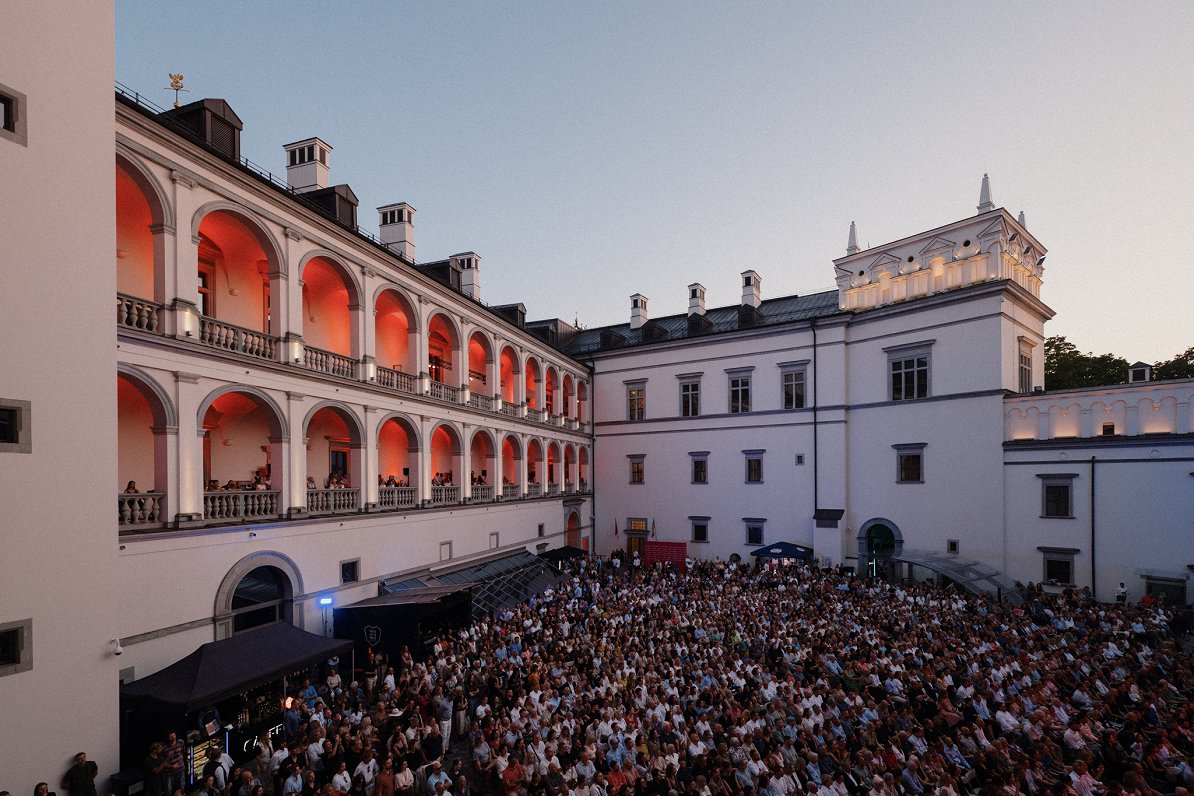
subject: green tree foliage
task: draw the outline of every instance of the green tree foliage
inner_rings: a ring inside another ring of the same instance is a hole
[[[1045,389],[1058,390],[1120,384],[1127,383],[1129,362],[1122,357],[1112,354],[1095,355],[1081,352],[1063,336],[1056,336],[1045,339]]]
[[[1190,347],[1170,360],[1156,362],[1153,367],[1153,378],[1157,380],[1188,378],[1194,378],[1194,347]]]

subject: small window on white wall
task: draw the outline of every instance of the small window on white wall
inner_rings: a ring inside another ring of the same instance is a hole
[[[0,139],[4,139],[26,147],[28,143],[27,130],[27,96],[0,83]]]
[[[32,669],[32,619],[27,619],[19,621],[0,623],[0,676],[12,675]]]
[[[449,561],[452,557],[452,541],[440,542],[440,561]]]
[[[499,547],[499,532],[489,532],[489,549],[495,549]]]

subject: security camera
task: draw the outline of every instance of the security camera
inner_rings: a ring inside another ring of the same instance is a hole
[[[114,654],[118,656],[122,655],[124,650],[120,640],[117,638],[112,640],[112,643],[115,645],[114,650]]]

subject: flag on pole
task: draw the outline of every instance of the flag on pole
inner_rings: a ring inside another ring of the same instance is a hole
[[[657,535],[656,530],[656,525],[654,519],[652,519],[651,532],[651,537],[655,539]]]
[[[616,519],[615,517],[614,526],[614,536],[618,538],[618,528]]]

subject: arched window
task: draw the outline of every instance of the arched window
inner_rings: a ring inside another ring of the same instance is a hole
[[[232,600],[233,634],[281,621],[290,621],[290,584],[285,574],[278,568],[271,566],[261,566],[252,570],[243,577],[236,587]]]

